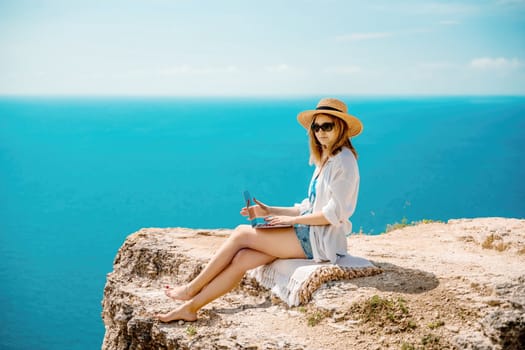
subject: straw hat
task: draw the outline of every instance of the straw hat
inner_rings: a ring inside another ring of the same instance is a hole
[[[345,103],[335,98],[324,98],[319,101],[315,110],[309,110],[299,113],[297,117],[298,121],[305,129],[309,130],[315,116],[319,114],[327,114],[341,119],[346,122],[348,129],[348,138],[359,135],[363,128],[361,121],[356,117],[347,113],[347,107]]]

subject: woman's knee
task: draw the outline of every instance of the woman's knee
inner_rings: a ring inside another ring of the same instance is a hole
[[[244,247],[248,245],[249,239],[253,234],[253,229],[251,226],[247,225],[238,225],[232,233],[229,238],[229,240],[236,243],[239,247]]]

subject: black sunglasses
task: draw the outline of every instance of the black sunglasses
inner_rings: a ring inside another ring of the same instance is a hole
[[[316,132],[315,133],[319,132],[319,130],[324,130],[322,131],[328,132],[333,130],[334,124],[333,122],[327,122],[320,125],[316,123],[313,123],[311,126],[312,131]]]

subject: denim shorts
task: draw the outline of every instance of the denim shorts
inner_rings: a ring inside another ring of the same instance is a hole
[[[312,247],[311,244],[309,235],[310,227],[311,226],[299,224],[294,226],[294,229],[297,237],[308,260],[309,259],[313,259]]]

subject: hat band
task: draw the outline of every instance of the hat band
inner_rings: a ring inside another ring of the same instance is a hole
[[[317,107],[316,110],[330,110],[337,111],[343,113],[345,113],[341,110],[333,107],[327,106],[319,106],[321,107]]]

